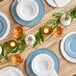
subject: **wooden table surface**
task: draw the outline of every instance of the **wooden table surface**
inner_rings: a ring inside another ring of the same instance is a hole
[[[58,57],[60,61],[60,70],[58,74],[60,76],[73,76],[71,75],[76,74],[76,64],[71,63],[69,62],[65,59],[64,58],[61,53],[59,48],[60,42],[63,36],[72,31],[75,31],[76,29],[76,21],[73,21],[71,25],[67,27],[64,27],[64,32],[61,37],[57,38],[52,37],[51,35],[47,36],[46,35],[45,42],[40,45],[39,45],[35,48],[27,47],[23,53],[22,54],[22,55],[24,59],[25,62],[26,61],[31,52],[35,51],[36,49],[43,48],[47,48],[53,51]],[[44,25],[46,21],[47,22],[49,20],[54,18],[52,15],[53,13],[58,12],[64,12],[76,6],[76,0],[72,0],[66,7],[62,8],[54,8],[50,6],[46,3],[46,0],[42,0],[45,6],[45,14],[43,18],[39,24],[33,27],[24,27],[24,30],[25,34],[32,33],[33,35],[35,31],[36,33],[39,27]],[[0,2],[0,11],[4,12],[9,18],[11,23],[11,30],[14,29],[15,27],[20,26],[20,25],[15,22],[12,16],[11,11],[11,5],[13,1],[14,0],[5,0],[2,2]],[[28,76],[27,71],[26,73],[26,69],[24,69],[24,62],[21,64],[22,65],[17,66],[20,70],[21,68],[21,70],[24,74],[24,76]],[[6,40],[0,41],[0,43],[2,43],[8,40],[13,39],[13,36],[11,31],[10,32],[9,36],[5,39]]]

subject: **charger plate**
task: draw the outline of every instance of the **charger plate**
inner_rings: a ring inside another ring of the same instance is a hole
[[[44,5],[42,1],[43,0],[36,0],[37,4],[38,2],[39,10],[39,14],[38,15],[34,20],[30,21],[25,21],[19,18],[16,12],[16,7],[18,3],[18,2],[19,1],[15,0],[14,1],[11,8],[12,14],[13,17],[15,21],[19,24],[26,26],[34,26],[40,22],[44,15],[45,10],[44,9]]]
[[[0,40],[2,40],[9,34],[10,28],[10,22],[7,16],[2,12],[0,12]]]
[[[68,54],[72,51],[72,52],[75,52],[75,51],[73,51],[72,50],[70,51],[68,50],[68,48],[64,48],[67,47],[69,44],[67,46],[65,46],[65,42],[67,43],[66,40],[67,40],[67,38],[69,38],[69,36],[70,36],[74,34],[76,35],[76,32],[74,31],[69,33],[69,34],[66,35],[65,37],[62,39],[62,41],[61,41],[60,49],[61,49],[61,52],[65,59],[73,63],[76,63],[76,58],[73,58],[74,53],[73,55]],[[75,49],[73,48],[74,47],[72,43],[72,49]],[[74,45],[76,45],[75,43]],[[74,42],[74,41],[73,41]],[[76,41],[75,42],[76,42]],[[69,53],[68,53],[69,52]],[[72,53],[71,54],[72,54]]]
[[[26,67],[25,67],[29,75],[30,76],[36,76],[33,72],[31,66],[32,61],[35,56],[39,54],[47,54],[53,58],[55,64],[55,68],[56,72],[59,72],[60,65],[58,57],[54,54],[51,50],[43,48],[44,49],[39,49],[32,53],[30,55],[27,60],[26,65]]]

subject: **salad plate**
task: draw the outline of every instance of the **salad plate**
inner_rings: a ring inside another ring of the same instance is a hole
[[[34,19],[30,21],[25,21],[18,17],[20,16],[17,15],[16,8],[19,1],[18,0],[14,0],[14,1],[11,7],[12,15],[15,21],[19,24],[26,26],[34,26],[40,22],[44,15],[45,10],[44,9],[44,5],[42,1],[43,0],[35,0],[37,3],[39,7],[39,11],[38,16]]]
[[[75,58],[76,52],[76,46],[75,48],[76,42],[75,44],[76,40],[76,32],[74,31],[75,32],[71,32],[68,34],[62,39],[60,47],[62,55],[64,56],[64,58],[73,63],[76,63],[76,56]]]
[[[2,40],[9,34],[10,28],[10,22],[7,16],[2,12],[0,12],[0,40]]]
[[[56,72],[59,72],[60,65],[58,57],[54,54],[51,50],[43,48],[44,49],[39,49],[32,53],[30,55],[27,60],[26,64],[24,65],[26,65],[26,69],[29,75],[30,76],[36,76],[34,72],[32,70],[31,65],[33,58],[39,54],[46,54],[50,56],[51,56],[54,61],[55,67],[54,67]]]

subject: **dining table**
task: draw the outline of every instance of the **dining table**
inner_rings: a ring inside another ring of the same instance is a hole
[[[63,37],[70,32],[75,31],[76,31],[76,20],[75,20],[70,24],[72,25],[63,27],[64,30],[62,35],[60,37],[56,38],[50,35],[46,36],[44,42],[40,44],[39,44],[34,48],[33,48],[30,46],[26,48],[25,49],[21,54],[23,58],[23,60],[22,64],[21,64],[15,67],[19,68],[22,72],[23,72],[24,76],[28,76],[28,74],[26,70],[26,68],[24,64],[26,63],[27,59],[31,53],[38,49],[43,48],[47,48],[51,50],[56,54],[59,59],[60,63],[60,68],[58,74],[58,76],[74,76],[72,75],[76,74],[76,64],[74,63],[72,63],[66,60],[61,53],[60,48],[60,44]],[[24,32],[25,34],[29,34],[30,33],[35,34],[41,26],[43,26],[47,21],[52,19],[54,18],[53,13],[59,13],[57,12],[62,13],[63,13],[70,9],[74,8],[75,6],[76,8],[76,0],[71,0],[71,2],[66,6],[59,8],[55,8],[49,5],[46,1],[47,0],[42,0],[43,4],[44,2],[45,12],[44,17],[42,19],[36,26],[29,27],[25,26],[23,26]],[[12,31],[15,27],[20,26],[22,26],[16,22],[15,21],[12,16],[11,10],[11,6],[14,0],[2,0],[4,1],[0,2],[0,11],[4,12],[8,17],[10,21],[11,25],[11,30],[9,34],[5,39],[0,41],[0,43],[5,43],[3,42],[8,41],[14,38],[12,34]]]

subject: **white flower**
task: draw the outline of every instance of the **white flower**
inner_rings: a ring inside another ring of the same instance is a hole
[[[2,47],[0,45],[0,56],[2,53]]]
[[[29,34],[25,37],[25,41],[27,45],[33,45],[35,42],[35,36],[31,34]]]
[[[65,14],[61,16],[60,20],[61,24],[64,24],[62,25],[67,26],[71,24],[71,16],[69,14],[67,19],[66,20],[66,15]]]

